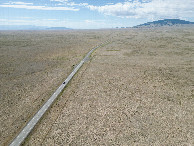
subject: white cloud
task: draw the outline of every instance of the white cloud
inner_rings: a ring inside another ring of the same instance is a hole
[[[66,3],[66,5],[73,6],[88,6],[88,3],[77,3],[79,4],[72,2],[68,2],[70,3]]]
[[[56,5],[60,5],[73,6],[80,6],[78,7],[85,6],[83,7],[88,6],[88,3],[76,3],[70,0],[49,0],[53,2],[58,2],[60,3]]]
[[[32,20],[28,20],[16,19],[0,19],[0,23],[1,21],[0,25],[19,25],[17,24],[22,25],[28,23],[34,22]]]
[[[13,8],[21,8],[25,9],[38,10],[61,10],[68,11],[66,10],[71,11],[79,11],[79,9],[71,7],[55,7],[41,6],[35,6],[31,5],[19,4],[13,5],[15,4],[2,4],[4,5],[0,5],[0,7]]]
[[[88,5],[87,7],[91,10],[97,11],[106,15],[111,15],[120,17],[131,18],[147,18],[152,19],[167,18],[171,18],[190,17],[194,17],[194,0],[189,0],[185,2],[186,1],[180,0],[145,0],[142,2],[138,1],[140,0],[136,0],[134,1],[129,1],[122,3],[117,3],[113,5],[112,4],[110,5],[98,6]]]
[[[126,2],[124,3],[119,3],[112,5],[98,6],[89,5],[88,8],[92,10],[96,10],[107,15],[111,15],[123,17],[132,16],[136,15],[135,8],[138,5],[135,3]]]
[[[107,22],[104,20],[84,20],[85,23],[90,24],[95,24],[93,23],[97,24],[102,23],[100,24],[105,24]]]
[[[49,0],[51,1],[62,2],[66,2],[70,0]]]
[[[43,19],[43,21],[57,21],[59,19]]]
[[[21,18],[22,19],[0,19],[0,25],[28,25],[43,26],[49,26],[47,27],[51,26],[49,27],[54,26],[62,26],[60,25],[64,24],[65,21],[63,21],[65,20],[61,21],[57,19],[32,19],[34,18],[30,19],[25,19],[25,20]]]
[[[33,3],[29,3],[21,2],[7,2],[9,3],[5,3],[3,4],[10,5],[33,5]]]
[[[8,20],[6,19],[0,19],[0,22],[6,22]]]
[[[79,20],[61,19],[63,20],[55,19],[35,19],[31,18],[33,19],[24,19],[26,20],[18,19],[0,19],[0,25],[30,25],[39,26],[56,27],[63,27],[79,29],[88,29],[105,28],[115,28],[117,26],[122,26],[122,22],[108,23],[104,20]]]

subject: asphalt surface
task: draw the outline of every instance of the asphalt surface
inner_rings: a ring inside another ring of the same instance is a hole
[[[98,48],[108,43],[108,41],[105,41],[107,42],[101,44],[94,48],[89,52],[87,54],[84,58],[77,66],[73,71],[67,78],[59,87],[55,92],[49,99],[35,115],[27,124],[14,140],[11,142],[10,146],[18,146],[22,144],[25,139],[26,139],[28,135],[33,129],[38,122],[44,114],[56,99],[58,96],[66,86],[68,83],[81,67],[89,58],[92,53]]]

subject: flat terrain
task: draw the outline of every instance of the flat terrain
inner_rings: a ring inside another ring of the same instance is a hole
[[[92,31],[88,31],[86,36],[83,31],[73,32],[65,32],[69,34],[76,34],[69,45],[64,40],[67,35],[57,32],[63,35],[62,39],[55,37],[44,43],[38,45],[42,46],[44,58],[53,62],[53,66],[46,65],[36,76],[25,77],[20,76],[21,93],[25,92],[26,96],[22,95],[22,97],[14,95],[19,92],[17,84],[10,87],[7,85],[14,83],[16,76],[8,82],[12,75],[0,84],[4,94],[1,98],[3,102],[8,104],[1,106],[1,132],[2,142],[10,140],[6,137],[14,130],[17,132],[16,128],[17,124],[21,127],[25,122],[21,120],[25,113],[29,113],[25,118],[29,117],[52,93],[65,77],[72,69],[72,65],[79,62],[83,56],[80,52],[83,54],[90,50],[95,43],[110,38],[112,42],[109,44],[96,50],[90,59],[75,76],[63,93],[53,105],[26,140],[24,145],[194,145],[194,97],[193,93],[194,89],[194,28],[178,27],[177,28],[145,29],[129,29],[113,30],[110,37],[111,30]],[[19,57],[24,53],[13,53],[10,59],[3,58],[1,52],[1,59],[5,62],[9,62],[14,55],[21,59],[26,57]],[[65,60],[56,58],[64,53],[69,59]],[[41,54],[41,49],[38,54],[39,49],[35,47],[37,56]],[[35,89],[30,92],[25,89],[26,87]],[[31,58],[37,60],[30,53],[27,58]],[[5,48],[3,53],[11,54]],[[60,65],[56,66],[57,63],[52,60],[58,60]],[[8,75],[10,71],[0,74]],[[7,37],[1,37],[1,42]],[[17,48],[18,43],[11,49]],[[54,35],[50,32],[44,32],[44,35],[48,33]],[[10,64],[1,63],[1,66]],[[98,36],[95,40],[92,36]],[[7,34],[3,32],[0,36]],[[16,90],[9,92],[12,88]],[[43,37],[35,38],[39,40]],[[28,62],[25,67],[29,67]],[[36,78],[38,83],[34,83]],[[8,111],[2,110],[8,108]],[[65,39],[69,40],[69,36]],[[64,43],[56,43],[59,41]],[[9,87],[8,91],[5,87]],[[27,61],[20,61],[24,63]],[[50,43],[50,45],[45,44]],[[16,116],[20,118],[13,117]]]
[[[156,30],[142,29],[117,30],[110,44],[97,50],[92,56],[90,61],[84,65],[76,76],[58,100],[44,117],[26,141],[25,145],[120,145],[193,145],[194,129],[194,99],[193,95],[194,75],[194,28],[171,28],[169,29],[160,29]]]
[[[46,102],[46,101],[69,74],[89,50],[106,39],[110,35],[111,31],[85,31],[71,31],[66,31],[0,31],[0,145],[7,145],[31,117],[35,114],[42,104]]]

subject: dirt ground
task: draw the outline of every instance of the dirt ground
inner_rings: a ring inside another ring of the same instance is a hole
[[[112,42],[108,45],[98,49],[81,69],[68,86],[63,93],[30,135],[23,145],[183,145],[187,146],[194,145],[194,98],[193,94],[194,86],[194,28],[165,28],[161,29],[131,29],[115,30]]]
[[[114,30],[111,36],[112,43],[98,49],[93,53],[91,58],[81,69],[76,75],[62,94],[57,100],[28,137],[23,145],[121,145],[194,145],[194,95],[193,97],[194,85],[194,28],[190,27],[178,28],[144,29],[122,29]],[[49,79],[54,79],[57,73],[64,79],[64,73],[67,70],[63,68],[63,74],[60,69],[67,61],[63,61],[57,68],[59,72],[53,71]],[[89,50],[93,44],[108,37],[102,34],[105,30],[96,32],[100,38],[94,40],[83,54]],[[27,109],[32,106],[31,101],[27,100],[23,96],[21,109]],[[50,89],[50,93],[57,88],[52,81],[49,87],[40,85],[39,89],[46,91]],[[83,48],[78,44],[82,41],[74,41],[72,40],[72,44],[68,45],[70,47],[76,42],[79,48]],[[73,51],[69,56],[69,61],[75,55]],[[39,80],[48,78],[44,73]],[[68,62],[66,66],[72,67],[72,63]],[[39,91],[36,98],[40,98],[41,92]],[[73,32],[77,35],[84,35],[79,32]],[[23,103],[30,103],[25,108]],[[47,92],[43,92],[46,100]],[[59,85],[61,80],[59,78],[54,81],[59,81]],[[106,31],[107,36],[111,31]],[[60,47],[66,46],[65,42]],[[81,61],[81,56],[76,59]],[[46,44],[42,44],[45,49]],[[49,44],[54,46],[53,42]],[[8,130],[14,130],[9,127]],[[85,39],[83,36],[80,40]],[[34,95],[33,91],[30,95]],[[94,34],[91,31],[90,35]],[[58,55],[62,54],[59,51]],[[43,68],[42,72],[46,71]],[[56,52],[54,49],[52,53]],[[90,43],[89,39],[86,39]]]
[[[0,145],[7,145],[16,135],[26,123],[46,101],[69,74],[89,50],[106,39],[112,31],[108,30],[98,31],[92,30],[88,31],[86,30],[80,31],[68,30],[66,31],[0,31]]]

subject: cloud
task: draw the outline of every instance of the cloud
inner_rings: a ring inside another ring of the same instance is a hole
[[[106,15],[110,15],[115,16],[129,18],[147,18],[152,19],[157,18],[155,19],[162,18],[172,18],[189,17],[193,17],[194,15],[194,0],[190,0],[186,2],[181,0],[147,0],[139,1],[141,0],[137,0],[133,1],[129,1],[122,3],[118,3],[109,5],[99,6],[89,5],[87,6],[90,10],[97,11]]]
[[[28,19],[24,19],[26,20],[21,19],[17,18],[19,19],[0,19],[0,25],[30,25],[39,26],[56,27],[63,27],[79,29],[88,29],[105,28],[115,28],[117,26],[122,26],[122,22],[118,22],[112,23],[111,22],[107,23],[107,21],[103,20],[82,20],[64,19],[41,19],[37,18],[33,19],[34,18]]]
[[[85,23],[90,24],[95,24],[93,23],[98,24],[105,24],[107,22],[104,20],[84,20]]]
[[[33,5],[33,3],[29,3],[21,2],[7,2],[9,3],[5,3],[3,4],[12,5],[14,4],[19,5]]]
[[[73,6],[88,6],[88,3],[81,3],[69,2],[70,3],[66,3],[66,5]]]
[[[66,2],[70,0],[51,0],[49,1],[61,2]]]
[[[58,21],[60,19],[43,19],[43,21]]]
[[[32,19],[34,18],[28,19],[21,19],[24,17],[21,17],[17,19],[0,19],[0,25],[27,25],[42,26],[49,26],[47,27],[51,26],[49,27],[54,26],[59,26],[65,23],[66,22],[65,20],[61,21],[57,19]]]
[[[81,6],[85,7],[88,6],[88,3],[76,3],[72,1],[68,0],[49,0],[52,2],[58,2],[57,6],[58,5],[62,5],[71,6],[76,6],[81,7]]]
[[[113,5],[112,3],[111,5],[97,6],[90,5],[87,7],[91,10],[97,10],[97,11],[106,15],[110,15],[124,17],[133,16],[137,14],[136,10],[135,8],[141,3],[136,3],[127,2],[123,3],[117,3]]]
[[[8,20],[6,19],[0,19],[0,22],[6,22]]]
[[[57,7],[41,6],[37,6],[33,5],[33,3],[16,2],[15,2],[8,2],[10,3],[5,3],[1,5],[0,6],[0,7],[13,8],[20,8],[34,10],[55,10],[70,11],[79,11],[79,10],[78,8],[70,7]]]
[[[29,20],[15,19],[0,19],[0,25],[23,25],[24,24],[33,22],[33,20]]]

